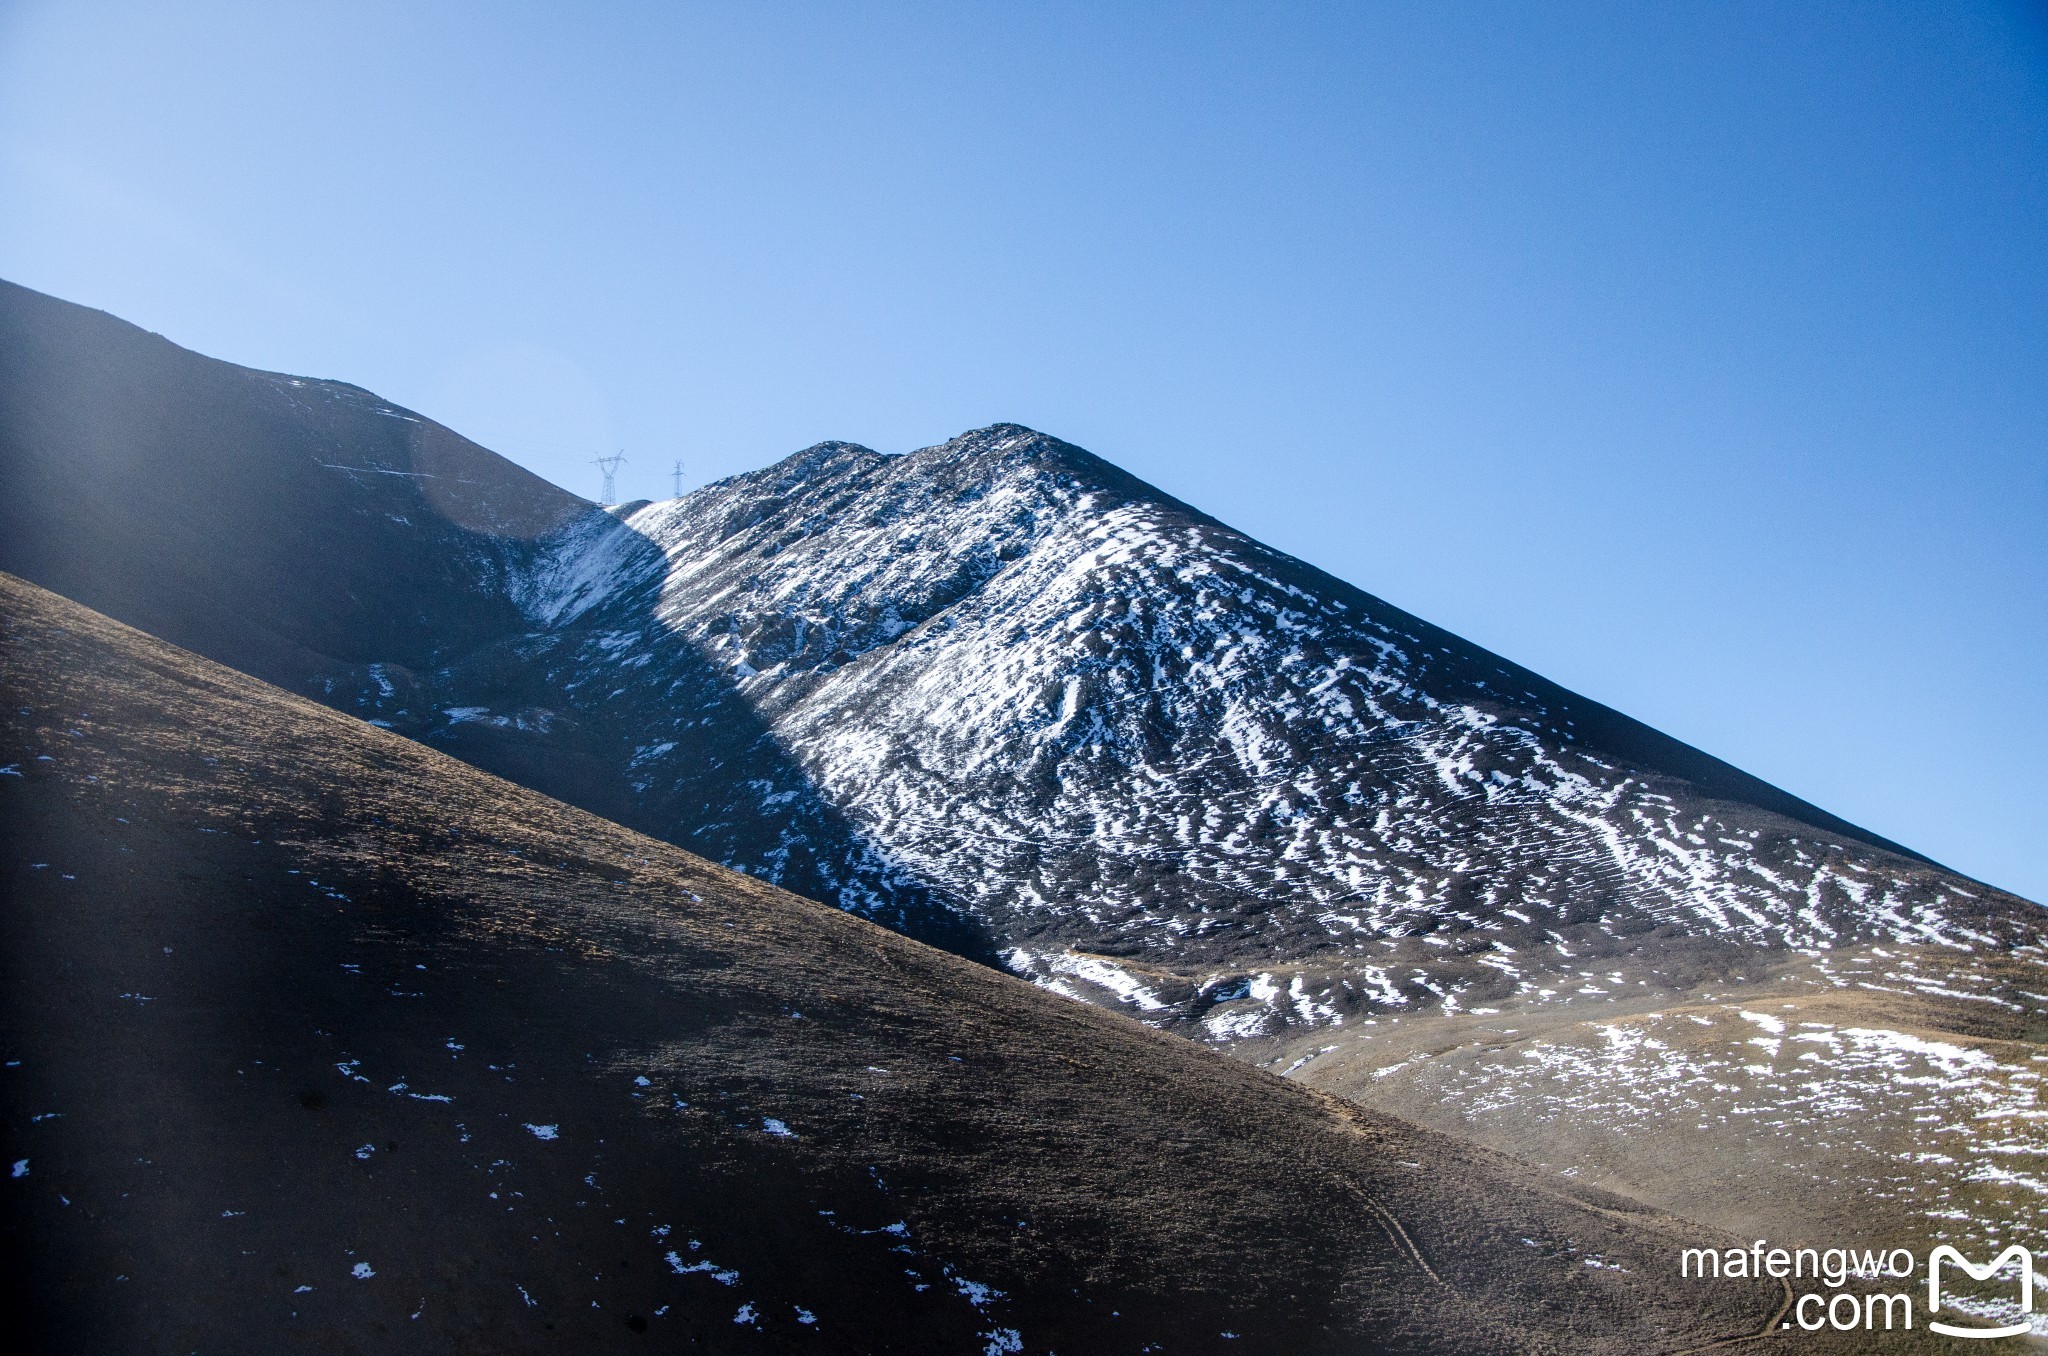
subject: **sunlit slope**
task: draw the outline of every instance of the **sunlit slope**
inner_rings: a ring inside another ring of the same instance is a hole
[[[2048,1210],[2048,1048],[2020,1015],[1997,1005],[1922,994],[1880,982],[1917,963],[1929,969],[1947,960],[1892,946],[1838,957],[1840,970],[1865,979],[1840,986],[1817,983],[1803,966],[1790,966],[1770,981],[1669,1004],[1638,1002],[1601,1013],[1529,1008],[1487,1016],[1428,1017],[1391,1026],[1332,1050],[1313,1045],[1286,1059],[1303,1081],[1512,1153],[1585,1182],[1745,1235],[1826,1245],[1852,1239],[1882,1240],[1921,1253],[1942,1242],[1977,1257],[2043,1234]]]
[[[1671,1350],[1761,1328],[1781,1298],[1770,1288],[1674,1286],[1672,1257],[1700,1233],[1551,1192],[1516,1163],[1339,1103],[734,874],[166,645],[5,577],[0,823],[5,829],[4,1053],[9,1259],[48,1350],[561,1350],[696,1338],[705,1349],[1000,1350]]]

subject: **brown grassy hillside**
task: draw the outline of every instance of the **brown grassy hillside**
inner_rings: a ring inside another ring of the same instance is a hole
[[[0,575],[0,878],[6,882],[0,1039],[5,1120],[7,1268],[21,1289],[13,1327],[60,1351],[536,1351],[614,1349],[885,1351],[1676,1351],[1760,1330],[1782,1299],[1774,1286],[1676,1284],[1675,1249],[1712,1239],[1611,1199],[1571,1199],[1521,1164],[1317,1094],[758,883],[181,651],[10,577]]]

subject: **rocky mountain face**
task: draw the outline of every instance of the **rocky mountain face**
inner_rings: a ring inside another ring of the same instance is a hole
[[[1079,449],[1017,426],[995,426],[903,457],[832,443],[678,500],[584,515],[550,537],[516,594],[534,629],[516,642],[549,699],[587,727],[631,732],[618,752],[636,824],[845,906],[902,924],[911,898],[957,917],[1017,973],[1207,1040],[1230,1042],[1426,1010],[1479,1011],[1511,1001],[1606,1002],[1618,988],[1675,993],[1760,972],[1773,959],[1883,938],[1993,951],[2031,939],[2032,912],[1229,529]],[[494,698],[491,673],[456,668],[424,696],[361,685],[344,703],[437,739],[468,725],[519,719]]]

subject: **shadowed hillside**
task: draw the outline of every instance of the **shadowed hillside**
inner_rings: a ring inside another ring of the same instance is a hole
[[[690,1344],[706,1349],[963,1350],[1672,1350],[1761,1328],[1781,1299],[1774,1287],[1673,1285],[1674,1249],[1703,1238],[1660,1217],[1558,1195],[1513,1162],[1334,1101],[721,869],[202,660],[10,578],[0,581],[4,666],[5,1078],[9,1242],[46,1350],[555,1350]]]
[[[0,281],[0,567],[242,669],[296,687],[321,670],[372,663],[421,668],[519,625],[519,613],[508,597],[508,576],[523,568],[533,539],[589,509],[585,502],[437,424],[351,385],[253,370],[198,355],[114,317]]]

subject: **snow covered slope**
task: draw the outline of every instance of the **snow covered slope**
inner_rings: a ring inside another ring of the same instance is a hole
[[[631,729],[630,791],[640,826],[900,927],[956,916],[1008,967],[1046,987],[1231,1050],[1289,1075],[1746,1236],[1936,1239],[1979,1251],[2041,1212],[2048,1142],[2029,1131],[2048,1016],[2048,939],[2039,907],[1955,875],[1235,532],[1076,448],[1016,426],[996,426],[899,458],[833,443],[676,501],[587,516],[555,538],[522,599],[549,654],[550,682],[589,723]],[[746,754],[739,780],[708,776]]]
[[[636,824],[807,892],[895,921],[906,897],[959,912],[1011,968],[1049,986],[1224,1044],[1435,1008],[1456,1012],[1522,1000],[1586,1003],[1760,975],[1773,959],[1879,938],[1931,943],[1960,956],[2039,941],[2038,910],[1954,875],[1233,531],[1079,449],[1018,426],[998,425],[901,458],[832,443],[675,501],[586,516],[561,533],[521,597],[561,702],[632,735],[623,756]],[[453,723],[506,716],[448,698]]]

